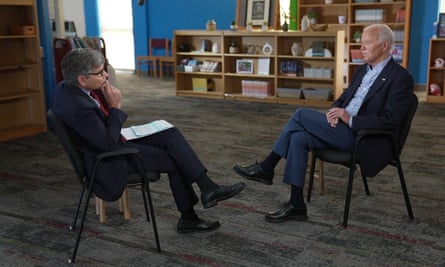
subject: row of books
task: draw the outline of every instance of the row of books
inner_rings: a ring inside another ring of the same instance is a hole
[[[244,96],[257,97],[263,98],[261,97],[273,96],[274,94],[274,87],[272,82],[270,81],[245,80],[242,80],[241,83],[242,91],[242,95]]]

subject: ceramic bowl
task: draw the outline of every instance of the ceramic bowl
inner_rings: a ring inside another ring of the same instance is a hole
[[[311,24],[310,26],[312,30],[317,31],[324,31],[328,28],[328,24]]]

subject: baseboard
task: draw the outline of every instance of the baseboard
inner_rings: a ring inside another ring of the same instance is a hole
[[[426,85],[424,84],[414,84],[414,92],[425,92],[426,90]]]

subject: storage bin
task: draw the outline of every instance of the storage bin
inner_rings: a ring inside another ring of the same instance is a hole
[[[305,88],[304,87],[303,92],[304,99],[311,100],[325,101],[329,101],[333,99],[333,91],[332,89],[322,88]]]
[[[35,34],[35,27],[32,25],[13,25],[8,28],[10,34],[15,35],[31,35]]]
[[[277,93],[278,97],[289,98],[295,98],[299,99],[303,98],[302,89],[298,88],[277,88]]]

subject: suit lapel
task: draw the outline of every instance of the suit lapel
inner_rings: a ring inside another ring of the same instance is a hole
[[[382,89],[385,84],[388,80],[392,72],[394,64],[396,64],[391,58],[388,63],[384,68],[371,86],[367,94],[364,99],[363,103],[367,102],[371,97],[381,89]]]

